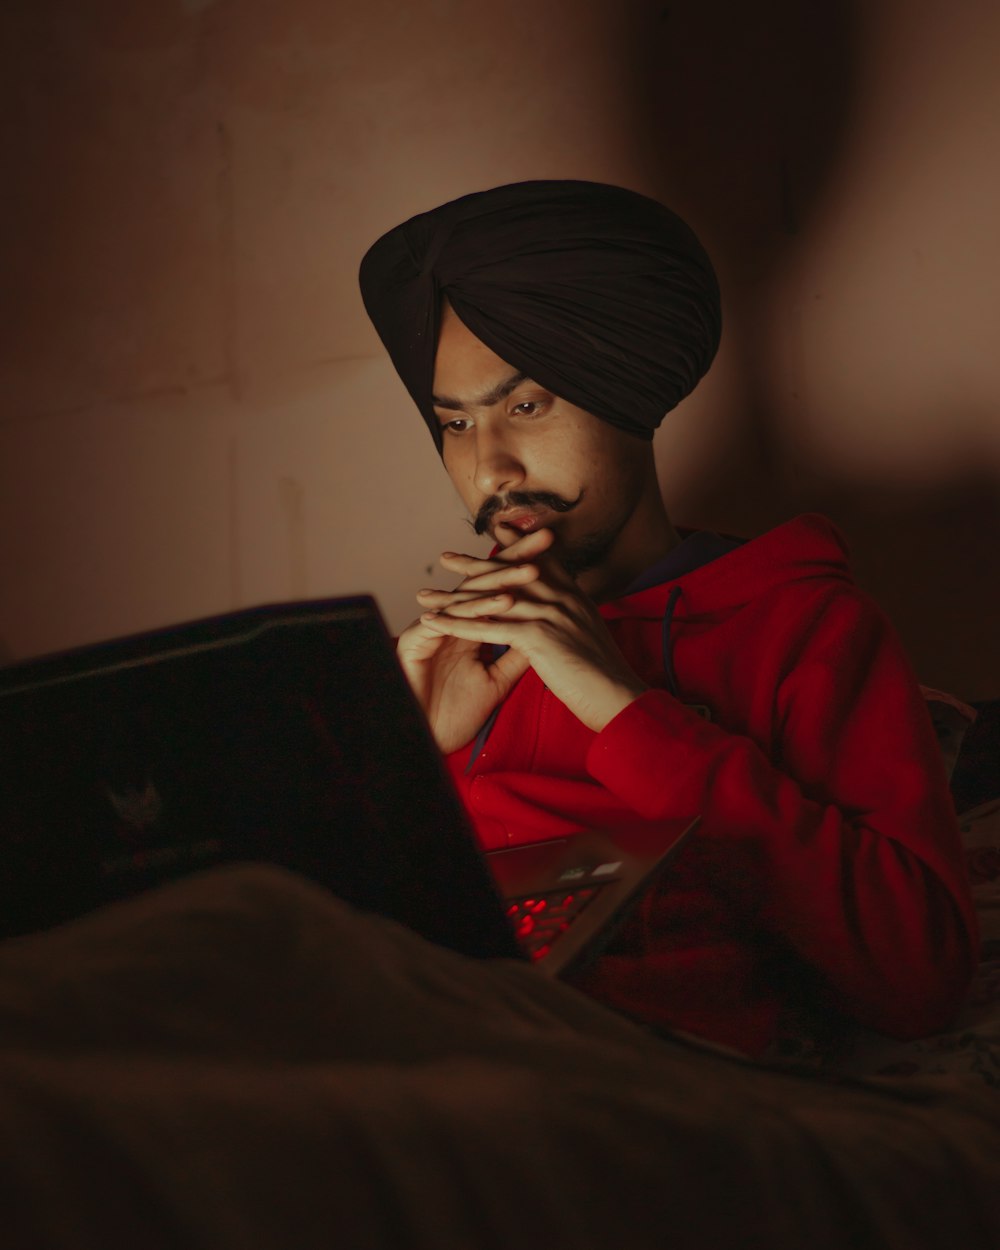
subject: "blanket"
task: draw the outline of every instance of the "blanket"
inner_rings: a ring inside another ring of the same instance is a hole
[[[994,1249],[1000,1242],[1000,1094],[963,1076],[864,1079],[756,1063],[684,1036],[654,1036],[525,963],[470,960],[426,942],[390,921],[354,910],[311,882],[274,866],[248,864],[214,869],[0,948],[0,1206],[4,1244],[14,1250],[132,1246],[260,1250],[574,1247],[775,1250]]]

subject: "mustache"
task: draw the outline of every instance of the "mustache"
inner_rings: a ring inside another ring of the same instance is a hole
[[[480,509],[472,525],[475,533],[480,536],[486,532],[493,518],[498,512],[515,508],[528,508],[543,507],[558,513],[566,513],[576,507],[583,498],[584,492],[583,489],[575,500],[569,501],[551,492],[509,492],[504,500],[497,497],[492,497],[486,501]]]

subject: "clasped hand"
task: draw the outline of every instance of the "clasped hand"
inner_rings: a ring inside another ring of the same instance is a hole
[[[441,750],[456,749],[468,741],[489,713],[530,666],[542,681],[587,727],[597,732],[646,689],[624,658],[597,609],[550,553],[555,534],[545,528],[529,533],[489,559],[446,552],[441,558],[442,567],[464,577],[454,591],[422,590],[417,597],[427,611],[400,636],[398,655],[428,716]],[[449,715],[439,715],[452,700],[446,699],[440,682],[450,680],[467,686],[476,723],[459,725],[456,705]],[[478,656],[481,643],[505,645],[512,649],[493,665],[484,666]]]

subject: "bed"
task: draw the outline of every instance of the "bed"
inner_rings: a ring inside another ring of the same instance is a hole
[[[764,1063],[679,1035],[655,1036],[522,963],[473,961],[436,947],[384,919],[355,911],[306,879],[265,864],[216,868],[48,931],[0,945],[0,1227],[9,1250],[188,1247],[249,1250],[542,1247],[811,1250],[996,1250],[1000,1237],[1000,797],[969,781],[958,760],[952,787],[964,795],[963,825],[984,936],[981,972],[955,1027],[939,1037],[904,1044],[858,1033],[826,1052],[791,1037]]]

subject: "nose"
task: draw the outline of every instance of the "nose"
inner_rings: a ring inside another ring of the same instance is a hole
[[[524,481],[525,471],[513,447],[500,431],[487,429],[484,421],[476,430],[476,462],[474,479],[477,488],[485,496],[500,495],[507,491],[515,489]]]

